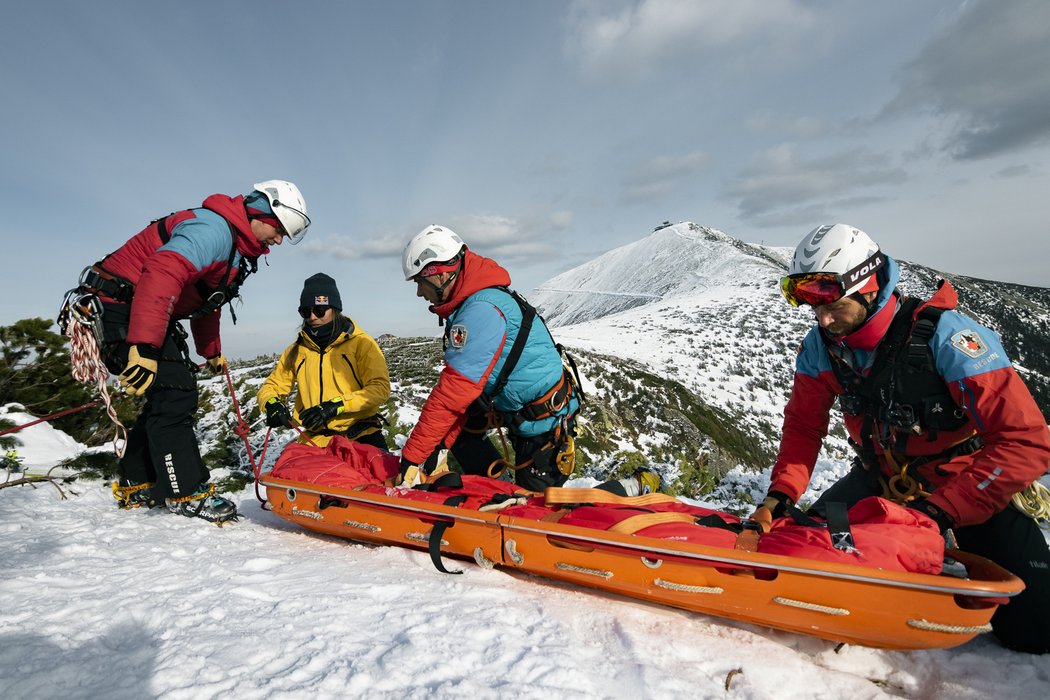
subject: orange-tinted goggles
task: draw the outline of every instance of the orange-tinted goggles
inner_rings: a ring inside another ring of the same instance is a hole
[[[820,306],[832,303],[842,298],[844,290],[842,279],[838,274],[826,272],[813,272],[786,276],[781,279],[781,290],[783,295],[789,303],[796,307],[802,305]]]
[[[786,276],[781,279],[781,290],[784,296],[793,306],[810,305],[815,307],[832,303],[842,298],[847,288],[856,288],[857,284],[875,275],[884,264],[886,259],[877,248],[871,256],[844,274],[838,274],[830,272],[818,272],[802,273]]]

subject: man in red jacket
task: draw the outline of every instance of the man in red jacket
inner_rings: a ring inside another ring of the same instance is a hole
[[[828,432],[830,411],[837,398],[843,411],[846,430],[859,455],[851,471],[822,494],[812,509],[823,515],[828,503],[851,505],[870,494],[892,498],[931,517],[943,531],[953,530],[960,549],[985,556],[1024,580],[1025,591],[997,610],[992,620],[993,632],[1008,648],[1035,653],[1050,652],[1050,549],[1035,521],[1012,503],[1015,495],[1032,486],[1050,468],[1050,434],[1039,408],[1012,365],[996,333],[956,311],[957,293],[944,281],[930,300],[907,299],[896,289],[900,268],[861,230],[842,224],[820,226],[805,237],[797,248],[781,289],[790,304],[812,306],[817,323],[800,346],[778,457],[772,469],[770,490],[753,519],[763,521],[785,514],[807,489],[823,439]]]
[[[245,278],[256,270],[258,257],[288,239],[293,245],[302,239],[310,222],[302,195],[294,183],[274,179],[256,184],[252,192],[244,196],[210,195],[199,208],[176,212],[153,222],[112,253],[83,271],[78,291],[98,296],[103,306],[101,351],[104,361],[129,396],[144,396],[146,402],[131,429],[118,468],[119,482],[112,487],[120,507],[167,505],[172,512],[221,523],[237,516],[233,502],[215,494],[195,438],[193,416],[197,410],[196,363],[190,358],[186,332],[178,321],[188,319],[197,353],[206,359],[212,373],[224,371],[226,361],[222,353],[219,333],[221,306],[236,297]]]

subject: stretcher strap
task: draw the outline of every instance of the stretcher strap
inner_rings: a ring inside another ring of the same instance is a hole
[[[428,552],[435,567],[441,572],[447,574],[462,574],[463,570],[448,570],[442,563],[440,553],[440,547],[443,535],[446,530],[454,525],[454,520],[442,520],[435,523],[429,536],[428,545]],[[461,505],[467,498],[465,495],[458,495],[449,498],[444,501],[443,505],[454,507]]]
[[[668,523],[685,523],[694,524],[695,518],[691,515],[686,513],[668,512],[647,513],[631,516],[613,525],[607,531],[620,534],[634,534],[643,529],[656,525]]]
[[[678,499],[663,493],[652,493],[635,497],[619,496],[602,489],[592,488],[571,488],[549,487],[544,492],[545,503],[549,505],[556,504],[581,504],[586,503],[593,504],[598,503],[637,506],[643,506],[668,503],[681,503]]]

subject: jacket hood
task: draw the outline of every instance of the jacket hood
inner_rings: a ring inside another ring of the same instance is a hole
[[[463,302],[467,298],[481,289],[492,287],[507,287],[512,283],[509,273],[496,262],[488,258],[475,254],[467,248],[464,252],[463,265],[456,282],[452,286],[449,300],[439,305],[430,306],[430,310],[441,318],[448,318]]]
[[[204,200],[202,206],[219,214],[231,224],[237,233],[237,250],[243,256],[249,258],[256,258],[269,252],[269,247],[260,242],[253,232],[244,207],[243,196],[239,195],[235,197],[219,194],[213,194]]]

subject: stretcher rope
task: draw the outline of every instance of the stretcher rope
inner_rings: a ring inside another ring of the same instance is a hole
[[[483,553],[483,549],[479,546],[474,549],[473,554],[474,560],[481,568],[489,570],[494,569],[496,562],[487,558]]]
[[[612,571],[596,569],[569,564],[561,562],[556,562],[555,566],[560,569],[568,571],[596,576],[607,579],[614,577]]]
[[[724,588],[711,586],[700,586],[678,583],[657,578],[653,582],[656,586],[667,589],[682,592],[713,594],[720,594],[724,592]]]
[[[773,598],[773,602],[787,606],[838,616],[846,616],[850,615],[849,609],[831,607],[777,596]]]
[[[992,629],[991,624],[978,625],[974,626],[966,626],[948,625],[921,620],[908,619],[907,624],[911,627],[924,630],[954,634],[975,634],[987,632]]]

